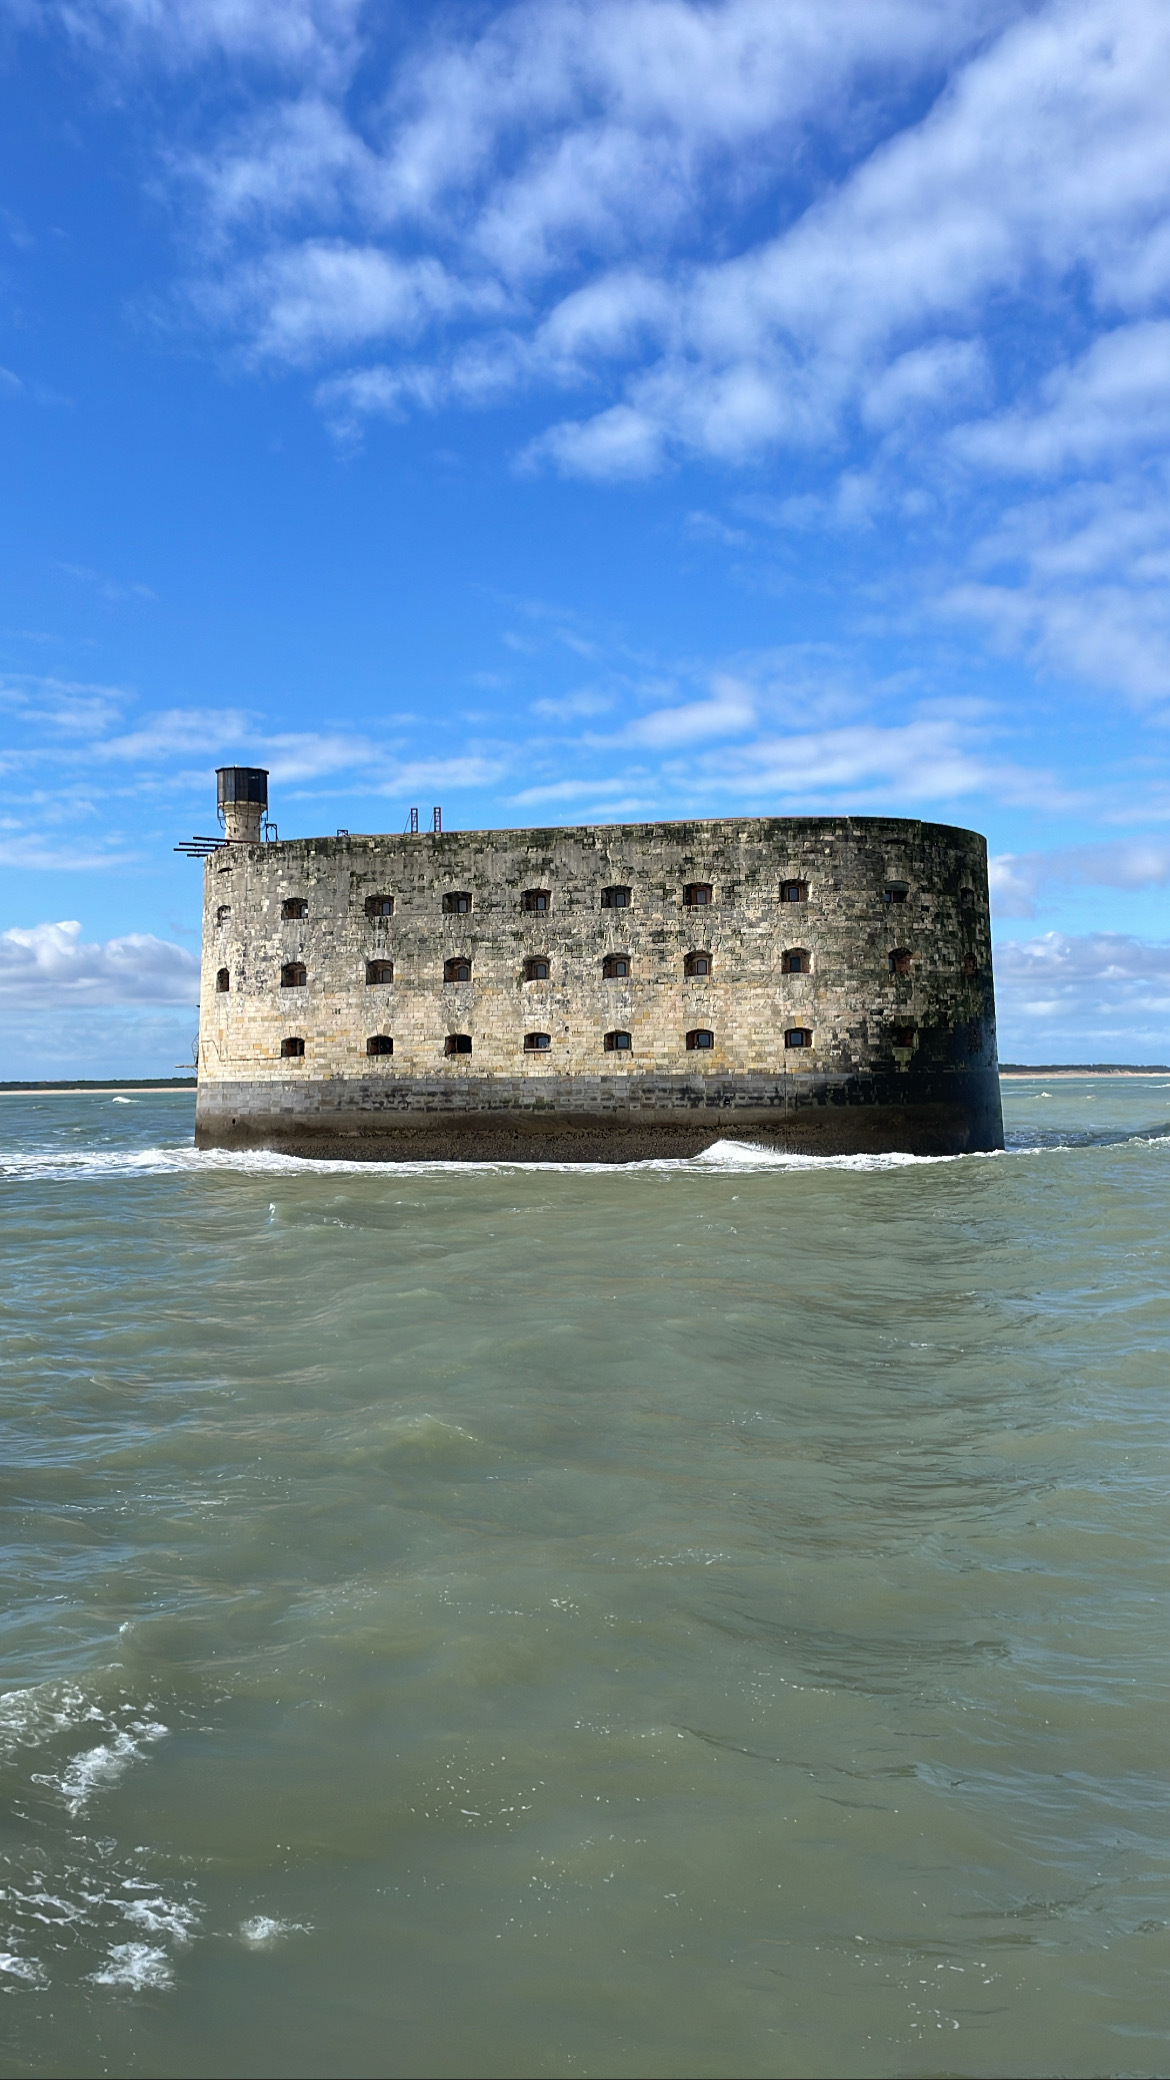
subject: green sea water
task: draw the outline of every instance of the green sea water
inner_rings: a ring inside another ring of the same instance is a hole
[[[1170,1078],[1006,1083],[1007,1153],[953,1160],[787,1160],[723,1145],[697,1161],[604,1170],[332,1164],[194,1153],[190,1096],[0,1098],[5,1524],[1,2071],[15,2075],[543,2075],[1164,2074],[1170,2067],[1170,1817],[1166,1789]]]

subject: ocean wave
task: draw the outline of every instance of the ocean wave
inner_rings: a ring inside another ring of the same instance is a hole
[[[777,1170],[883,1171],[1054,1150],[1120,1146],[1129,1143],[1159,1144],[1170,1139],[1170,1122],[1136,1129],[1011,1129],[1004,1150],[934,1155],[897,1152],[821,1155],[782,1150],[744,1140],[720,1139],[693,1157],[657,1157],[622,1163],[522,1160],[364,1160],[295,1156],[267,1150],[199,1150],[188,1144],[131,1149],[33,1150],[0,1154],[0,1178],[28,1182],[77,1182],[176,1176],[204,1177],[226,1172],[244,1177],[301,1176],[412,1176],[439,1174],[467,1177],[524,1172],[609,1176],[664,1172],[677,1174]]]
[[[787,1152],[744,1141],[719,1140],[692,1158],[658,1157],[623,1163],[498,1159],[483,1161],[429,1159],[377,1161],[293,1156],[266,1150],[238,1151],[156,1147],[136,1150],[88,1149],[10,1153],[0,1156],[0,1177],[37,1182],[74,1182],[171,1175],[206,1176],[224,1172],[245,1176],[357,1176],[442,1174],[473,1176],[521,1171],[608,1176],[654,1172],[734,1171],[783,1168],[887,1169],[964,1159],[956,1156],[922,1156],[904,1152],[821,1156]]]

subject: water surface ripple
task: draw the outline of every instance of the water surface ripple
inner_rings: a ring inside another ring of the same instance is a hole
[[[1169,2069],[1170,1827],[1165,1796],[1169,1080],[1152,1078],[1007,1083],[1008,1152],[969,1160],[790,1160],[725,1145],[697,1161],[603,1169],[357,1165],[195,1154],[187,1096],[0,1098],[6,1673],[0,1743],[7,1792],[0,1925],[4,2073],[168,2075],[1160,2075]]]

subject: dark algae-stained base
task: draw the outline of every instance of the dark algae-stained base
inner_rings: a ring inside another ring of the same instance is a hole
[[[267,1148],[294,1155],[369,1160],[613,1162],[694,1156],[720,1140],[732,1139],[796,1153],[831,1155],[862,1153],[963,1154],[1003,1147],[999,1081],[992,1070],[879,1075],[667,1078],[659,1076],[545,1080],[539,1087],[496,1077],[453,1082],[405,1078],[392,1084],[337,1079],[316,1083],[218,1084],[201,1093],[195,1140],[200,1147]]]

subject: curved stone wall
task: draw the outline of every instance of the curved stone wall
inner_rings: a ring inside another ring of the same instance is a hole
[[[939,1153],[1002,1146],[984,839],[967,830],[901,819],[758,818],[660,824],[229,844],[206,862],[197,1140],[200,1145],[268,1146],[319,1154],[616,1160],[694,1152],[724,1136],[822,1152],[892,1149]]]

